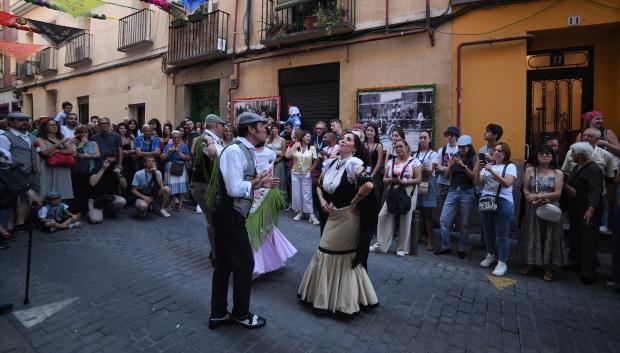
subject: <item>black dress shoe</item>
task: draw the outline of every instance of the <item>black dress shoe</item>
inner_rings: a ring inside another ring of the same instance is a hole
[[[257,315],[250,313],[245,317],[247,318],[243,319],[238,319],[233,316],[231,316],[233,322],[240,325],[245,328],[252,329],[260,328],[266,325],[266,320],[263,318]]]
[[[461,250],[459,250],[457,256],[459,259],[463,259],[467,256],[466,255],[465,251]]]
[[[436,256],[437,255],[451,254],[451,250],[450,248],[444,249],[440,249],[442,248],[436,250],[433,252]]]
[[[604,283],[604,287],[608,290],[614,292],[620,292],[620,283],[612,281]]]
[[[11,312],[13,307],[13,304],[0,304],[0,315],[2,315]]]
[[[219,327],[227,323],[231,322],[231,315],[227,313],[227,314],[222,317],[217,317],[212,315],[209,320],[209,324],[208,325],[209,329],[214,329]]]
[[[582,283],[586,285],[590,285],[596,282],[596,279],[594,278],[586,277],[582,277],[581,280]]]

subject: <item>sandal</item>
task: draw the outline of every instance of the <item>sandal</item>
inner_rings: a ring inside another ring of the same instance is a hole
[[[543,279],[544,281],[548,282],[552,282],[554,279],[554,272],[551,270],[547,270],[544,272]]]
[[[535,271],[536,267],[533,265],[528,265],[524,267],[523,267],[520,272],[524,275],[528,275],[533,272]]]

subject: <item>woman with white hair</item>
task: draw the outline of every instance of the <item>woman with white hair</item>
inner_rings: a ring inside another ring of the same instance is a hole
[[[596,276],[597,255],[596,257],[598,232],[601,216],[603,176],[600,167],[592,160],[593,148],[589,142],[578,142],[570,146],[572,160],[577,164],[568,177],[564,186],[564,193],[563,208],[567,209],[570,222],[570,255],[573,268],[582,271],[582,283],[591,284],[595,282]]]
[[[183,209],[183,195],[188,191],[187,182],[187,174],[185,166],[185,162],[191,158],[188,145],[183,142],[181,132],[175,129],[171,134],[172,143],[165,146],[160,159],[165,162],[164,184],[171,189],[172,201],[176,209],[179,210]]]

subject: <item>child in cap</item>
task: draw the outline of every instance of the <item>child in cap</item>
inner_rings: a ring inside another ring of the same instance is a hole
[[[70,213],[68,206],[61,202],[61,196],[59,192],[55,191],[51,191],[46,196],[45,203],[38,212],[39,219],[41,220],[43,226],[43,230],[50,232],[53,232],[59,229],[68,229],[80,227],[81,223],[77,221],[79,215]]]

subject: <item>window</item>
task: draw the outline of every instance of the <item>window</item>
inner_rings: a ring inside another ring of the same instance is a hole
[[[85,125],[89,123],[89,96],[84,96],[80,97],[77,97],[78,111],[79,118],[81,123]]]

